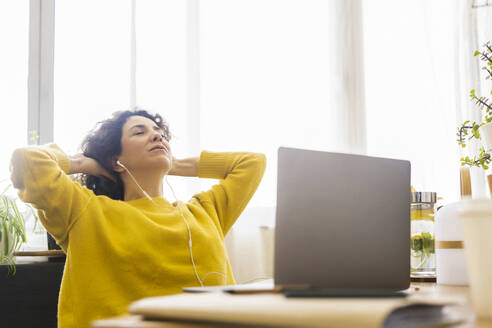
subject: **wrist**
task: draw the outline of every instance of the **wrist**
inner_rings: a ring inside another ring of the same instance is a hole
[[[199,158],[195,157],[193,158],[181,159],[177,159],[173,158],[173,161],[172,166],[168,174],[171,175],[194,177],[198,176],[198,164]]]
[[[168,175],[178,175],[180,166],[181,165],[180,160],[173,157],[172,160],[171,167],[169,171],[168,170]]]
[[[79,155],[69,156],[69,170],[68,174],[72,174],[83,173],[82,167],[83,165],[83,157],[82,159]]]

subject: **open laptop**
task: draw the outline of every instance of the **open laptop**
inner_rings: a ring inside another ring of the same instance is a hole
[[[277,201],[275,242],[274,286],[293,296],[394,296],[393,292],[406,289],[410,286],[410,161],[281,147],[278,151]],[[231,292],[249,290],[246,285],[188,288],[183,291],[211,291],[219,289]],[[250,289],[269,290],[268,284],[254,285]]]
[[[354,293],[396,291],[408,288],[410,283],[410,165],[408,161],[349,154],[314,151],[280,147],[278,153],[278,170],[274,276],[275,284],[287,289],[291,286],[305,285],[310,290],[349,294]]]

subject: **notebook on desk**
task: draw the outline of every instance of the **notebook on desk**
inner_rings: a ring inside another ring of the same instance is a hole
[[[129,308],[129,312],[141,316],[142,322],[150,325],[142,326],[131,325],[133,327],[159,327],[201,327],[203,323],[208,327],[297,327],[381,327],[385,328],[418,327],[428,327],[443,326],[463,321],[464,317],[458,314],[448,313],[445,307],[450,304],[454,304],[455,300],[442,298],[436,299],[414,295],[404,298],[353,298],[345,299],[323,298],[310,299],[298,298],[287,298],[277,294],[232,295],[224,293],[202,293],[198,294],[182,294],[160,297],[154,297],[143,299],[133,303]],[[130,325],[114,326],[110,327],[130,327]],[[106,328],[109,326],[94,326]]]
[[[395,292],[407,289],[410,284],[410,202],[410,165],[408,161],[349,154],[280,147],[278,153],[277,201],[276,216],[274,282],[275,288],[285,290],[291,296],[309,296],[311,290],[313,296],[396,296]],[[225,289],[234,293],[234,286],[220,287],[188,288],[183,291],[193,292]],[[256,286],[238,285],[237,290],[254,290]]]

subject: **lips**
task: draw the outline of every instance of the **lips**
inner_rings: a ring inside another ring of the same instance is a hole
[[[153,147],[148,151],[162,150],[167,152],[168,151],[164,146],[160,145],[157,145]]]

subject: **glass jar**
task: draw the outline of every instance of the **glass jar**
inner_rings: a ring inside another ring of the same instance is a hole
[[[436,277],[435,244],[434,219],[436,196],[436,192],[411,192],[411,210],[410,214],[411,226],[411,245],[410,249],[411,267],[411,277]]]

